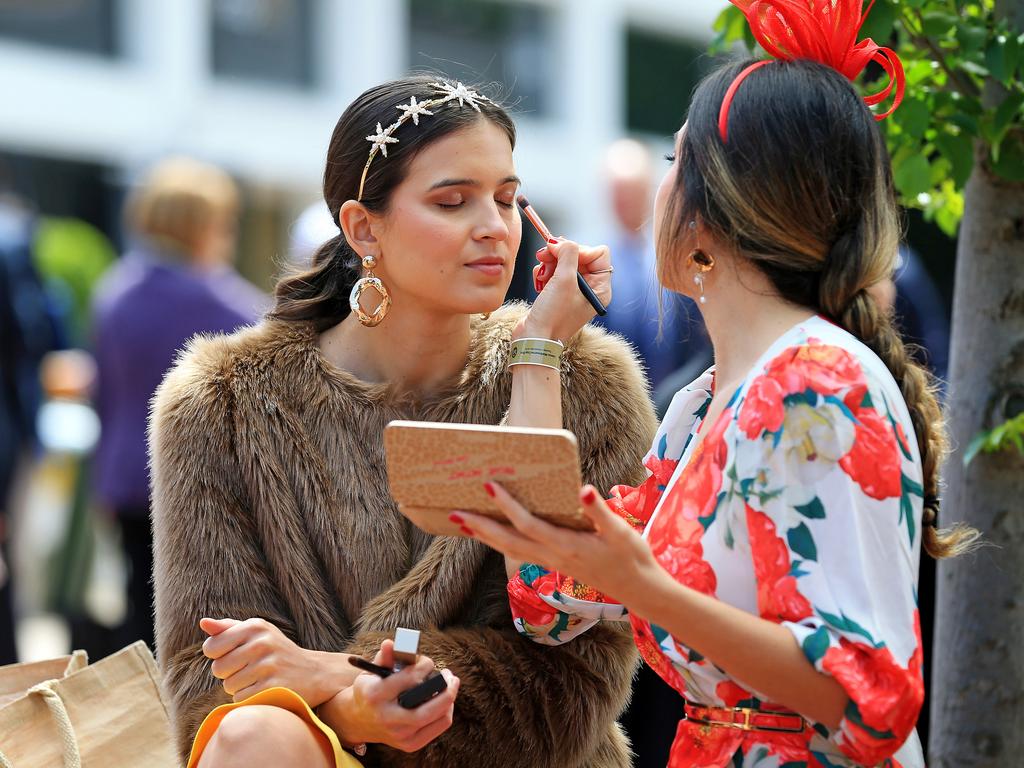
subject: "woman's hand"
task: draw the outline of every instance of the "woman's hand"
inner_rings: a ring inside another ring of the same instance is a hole
[[[355,679],[359,671],[338,661],[342,656],[303,649],[290,640],[273,624],[257,617],[246,620],[202,618],[200,628],[210,636],[203,644],[203,654],[212,660],[211,670],[214,676],[222,681],[223,689],[238,702],[263,690],[278,686],[290,688],[300,695],[310,706],[315,707],[331,698]]]
[[[453,722],[455,702],[460,685],[459,679],[446,669],[440,671],[447,683],[447,688],[435,697],[413,709],[405,709],[398,704],[397,699],[400,694],[423,681],[435,668],[434,661],[422,655],[416,663],[384,679],[369,673],[361,673],[351,686],[342,691],[328,703],[323,714],[336,729],[344,741],[350,744],[363,743],[382,743],[405,752],[414,752],[424,747],[447,730]],[[374,660],[376,664],[390,668],[393,664],[393,641],[384,640]]]
[[[599,299],[607,306],[611,300],[611,255],[607,246],[587,247],[568,240],[561,239],[538,251],[537,257],[540,262],[533,270],[535,286],[539,289],[539,294],[518,330],[516,335],[556,339],[566,342],[594,317],[594,309],[580,291],[576,276],[577,271],[582,274]]]
[[[585,486],[581,492],[582,511],[595,524],[595,533],[581,532],[554,526],[531,514],[497,483],[489,483],[497,504],[513,525],[507,526],[485,517],[460,511],[454,512],[450,518],[469,529],[474,537],[504,554],[509,561],[535,563],[586,584],[628,607],[634,594],[642,594],[645,584],[662,572],[646,542],[623,520],[611,511],[592,486]]]

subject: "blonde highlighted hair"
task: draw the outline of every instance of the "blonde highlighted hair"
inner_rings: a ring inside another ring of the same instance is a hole
[[[131,230],[156,244],[195,254],[215,224],[238,217],[239,195],[237,187],[229,175],[218,168],[189,158],[177,157],[165,160],[150,169],[138,186],[130,193],[126,208],[126,223]]]
[[[696,90],[680,145],[677,175],[658,238],[659,270],[667,277],[680,270],[689,221],[698,220],[719,239],[766,274],[781,297],[797,305],[813,309],[858,337],[880,357],[898,382],[911,415],[920,450],[924,479],[923,547],[933,558],[951,557],[973,548],[979,537],[978,531],[959,524],[946,529],[938,528],[939,466],[947,451],[945,424],[931,374],[914,360],[886,312],[868,295],[868,288],[892,275],[902,234],[887,150],[872,114],[846,78],[827,66],[803,60],[777,61],[752,73],[738,90],[730,111],[728,142],[723,142],[718,129],[719,108],[731,82],[749,62],[736,62],[707,77]]]

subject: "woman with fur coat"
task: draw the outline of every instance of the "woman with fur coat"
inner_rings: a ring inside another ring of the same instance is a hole
[[[151,424],[158,656],[173,703],[179,745],[192,765],[343,765],[356,764],[388,766],[481,766],[500,759],[503,766],[628,766],[630,749],[615,720],[626,701],[636,657],[629,635],[609,625],[556,650],[537,646],[517,635],[506,599],[507,568],[501,555],[470,539],[425,535],[400,515],[388,491],[381,431],[391,419],[524,425],[537,415],[522,413],[525,396],[560,373],[534,364],[508,367],[510,344],[538,327],[566,344],[561,359],[562,396],[540,408],[578,436],[584,480],[600,487],[641,481],[643,457],[655,426],[642,373],[629,347],[618,338],[584,325],[593,313],[569,276],[577,267],[602,299],[610,298],[608,250],[551,242],[545,259],[566,265],[554,279],[535,268],[545,290],[534,306],[502,306],[522,234],[515,203],[514,127],[504,109],[464,85],[415,76],[377,86],[360,96],[341,117],[330,143],[324,182],[325,202],[342,232],[320,248],[309,271],[279,283],[276,307],[262,323],[231,336],[195,339],[168,376],[154,400]],[[398,625],[421,630],[420,663],[382,680],[347,664],[349,653],[392,665],[390,637]],[[399,708],[394,697],[436,665],[447,675],[447,691],[413,711]],[[248,706],[212,709],[249,698]]]

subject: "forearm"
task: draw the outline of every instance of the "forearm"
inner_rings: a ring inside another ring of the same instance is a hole
[[[553,369],[537,365],[516,365],[511,368],[512,382],[510,405],[505,422],[507,426],[524,427],[549,428],[562,429],[561,381],[559,372]],[[511,579],[518,571],[521,563],[506,557],[506,574]]]
[[[680,642],[708,659],[741,684],[831,729],[838,727],[848,702],[848,695],[833,678],[815,670],[790,632],[784,627],[679,584],[655,562],[637,583],[639,587],[626,603],[630,612],[643,617],[664,629]]]

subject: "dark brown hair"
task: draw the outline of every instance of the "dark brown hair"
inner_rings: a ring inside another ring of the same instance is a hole
[[[688,222],[699,219],[712,234],[761,269],[784,300],[815,310],[859,338],[881,358],[899,384],[911,416],[923,464],[925,504],[923,546],[932,557],[950,557],[971,548],[979,532],[959,524],[946,530],[937,529],[939,468],[947,446],[943,417],[930,372],[914,361],[886,311],[881,310],[866,290],[892,274],[901,234],[888,154],[873,116],[850,82],[832,68],[810,61],[777,61],[752,73],[738,90],[730,110],[728,142],[723,142],[718,129],[719,110],[728,87],[748,62],[737,62],[709,75],[695,91],[680,149],[675,187],[669,199],[658,249],[668,275],[680,269],[679,253]]]
[[[385,127],[393,123],[400,115],[396,105],[409,103],[414,95],[420,103],[436,96],[438,92],[433,83],[450,81],[435,75],[416,75],[380,84],[366,91],[352,102],[337,122],[328,147],[323,185],[324,200],[336,224],[340,208],[346,201],[357,197],[360,179],[372,145],[365,138],[374,133],[378,123]],[[269,316],[275,319],[312,322],[321,330],[337,323],[350,313],[348,298],[352,287],[361,275],[361,261],[339,229],[339,234],[322,245],[313,256],[310,267],[284,276],[276,285],[276,305]],[[489,120],[506,132],[513,147],[516,139],[515,127],[507,111],[495,101],[481,101],[479,113],[468,105],[461,107],[451,102],[434,110],[434,115],[421,117],[418,126],[409,121],[394,134],[400,143],[389,145],[387,158],[379,153],[372,163],[366,179],[361,202],[372,212],[382,214],[387,212],[392,192],[405,178],[409,165],[417,154],[434,142],[482,119]]]

